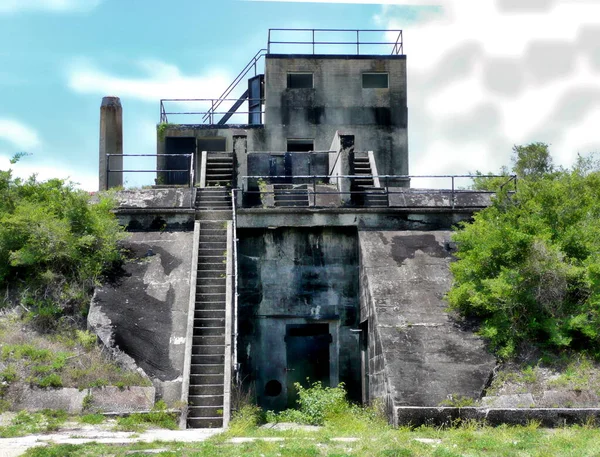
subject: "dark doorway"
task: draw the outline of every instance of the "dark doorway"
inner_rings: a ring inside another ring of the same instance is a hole
[[[164,160],[164,165],[161,169],[168,170],[180,170],[178,171],[167,171],[159,174],[158,184],[181,185],[190,185],[190,170],[191,158],[179,155],[177,154],[195,154],[196,150],[196,141],[194,137],[167,137],[165,140],[165,153],[167,156]],[[174,155],[171,157],[168,155]]]
[[[292,152],[308,152],[314,150],[314,141],[311,139],[287,139],[287,151]]]
[[[199,138],[197,141],[198,151],[219,152],[226,152],[226,138]]]
[[[293,170],[292,165],[292,159],[291,154],[287,153],[281,154],[271,154],[269,158],[269,176],[271,176],[271,183],[291,183],[292,181]]]
[[[299,382],[304,387],[320,380],[325,387],[330,387],[330,368],[329,347],[332,341],[328,324],[291,324],[286,326],[286,349],[287,365],[286,370],[287,376],[288,408],[296,407],[297,393],[293,383]]]

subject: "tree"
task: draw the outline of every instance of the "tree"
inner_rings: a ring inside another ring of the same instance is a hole
[[[595,355],[600,356],[600,172],[593,161],[580,160],[572,169],[554,170],[546,145],[536,143],[526,146],[515,146],[514,170],[520,175],[518,194],[499,194],[492,206],[476,214],[472,223],[465,223],[453,237],[458,247],[457,260],[451,267],[455,281],[448,295],[450,307],[464,315],[481,319],[480,333],[489,340],[492,348],[502,357],[513,357],[522,342],[527,341],[556,350],[564,348],[587,348]]]

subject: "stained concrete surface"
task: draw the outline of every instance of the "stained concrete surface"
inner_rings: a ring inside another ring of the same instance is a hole
[[[180,399],[190,285],[190,276],[193,232],[134,232],[124,243],[124,247],[130,251],[130,260],[124,264],[122,272],[112,282],[97,289],[92,301],[88,318],[88,326],[98,334],[103,343],[114,351],[120,361],[127,365],[140,367],[153,381],[159,397],[172,404]]]
[[[375,231],[369,232],[359,231],[361,263],[361,322],[369,318],[369,385],[371,397],[386,397],[389,409],[401,406],[436,406],[451,396],[480,397],[495,364],[495,359],[486,349],[480,338],[455,324],[446,312],[445,294],[451,285],[450,263],[452,259],[452,245],[449,231]]]

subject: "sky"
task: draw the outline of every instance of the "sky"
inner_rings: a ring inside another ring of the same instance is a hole
[[[495,171],[510,163],[512,145],[539,141],[548,143],[556,164],[569,166],[578,155],[600,151],[600,0],[348,0],[344,1],[296,0],[143,0],[0,0],[0,141],[0,170],[9,168],[9,158],[21,150],[30,154],[13,167],[15,175],[25,177],[37,172],[38,179],[67,178],[90,192],[98,188],[99,111],[103,95],[120,96],[123,107],[124,154],[155,154],[160,98],[217,98],[255,53],[266,45],[268,28],[403,29],[408,71],[409,140],[409,174],[462,174],[476,170]],[[126,185],[150,184],[152,176],[126,175]]]

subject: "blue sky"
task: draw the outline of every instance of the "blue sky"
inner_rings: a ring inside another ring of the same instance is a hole
[[[469,0],[410,1],[412,6],[401,5],[402,1],[349,0],[345,2],[300,1],[184,0],[0,0],[0,166],[6,169],[9,157],[19,150],[33,153],[14,167],[19,176],[37,172],[40,178],[68,177],[90,191],[97,188],[99,109],[103,95],[119,95],[124,108],[124,153],[156,153],[155,126],[158,120],[160,98],[178,97],[201,98],[217,97],[258,49],[265,46],[268,28],[404,28],[409,77],[409,127],[410,171],[414,174],[463,173],[467,171],[496,169],[509,161],[511,145],[531,141],[549,142],[558,163],[569,164],[579,154],[600,149],[600,1],[573,0],[490,0],[482,3]],[[129,177],[128,185],[140,184],[136,178]]]

